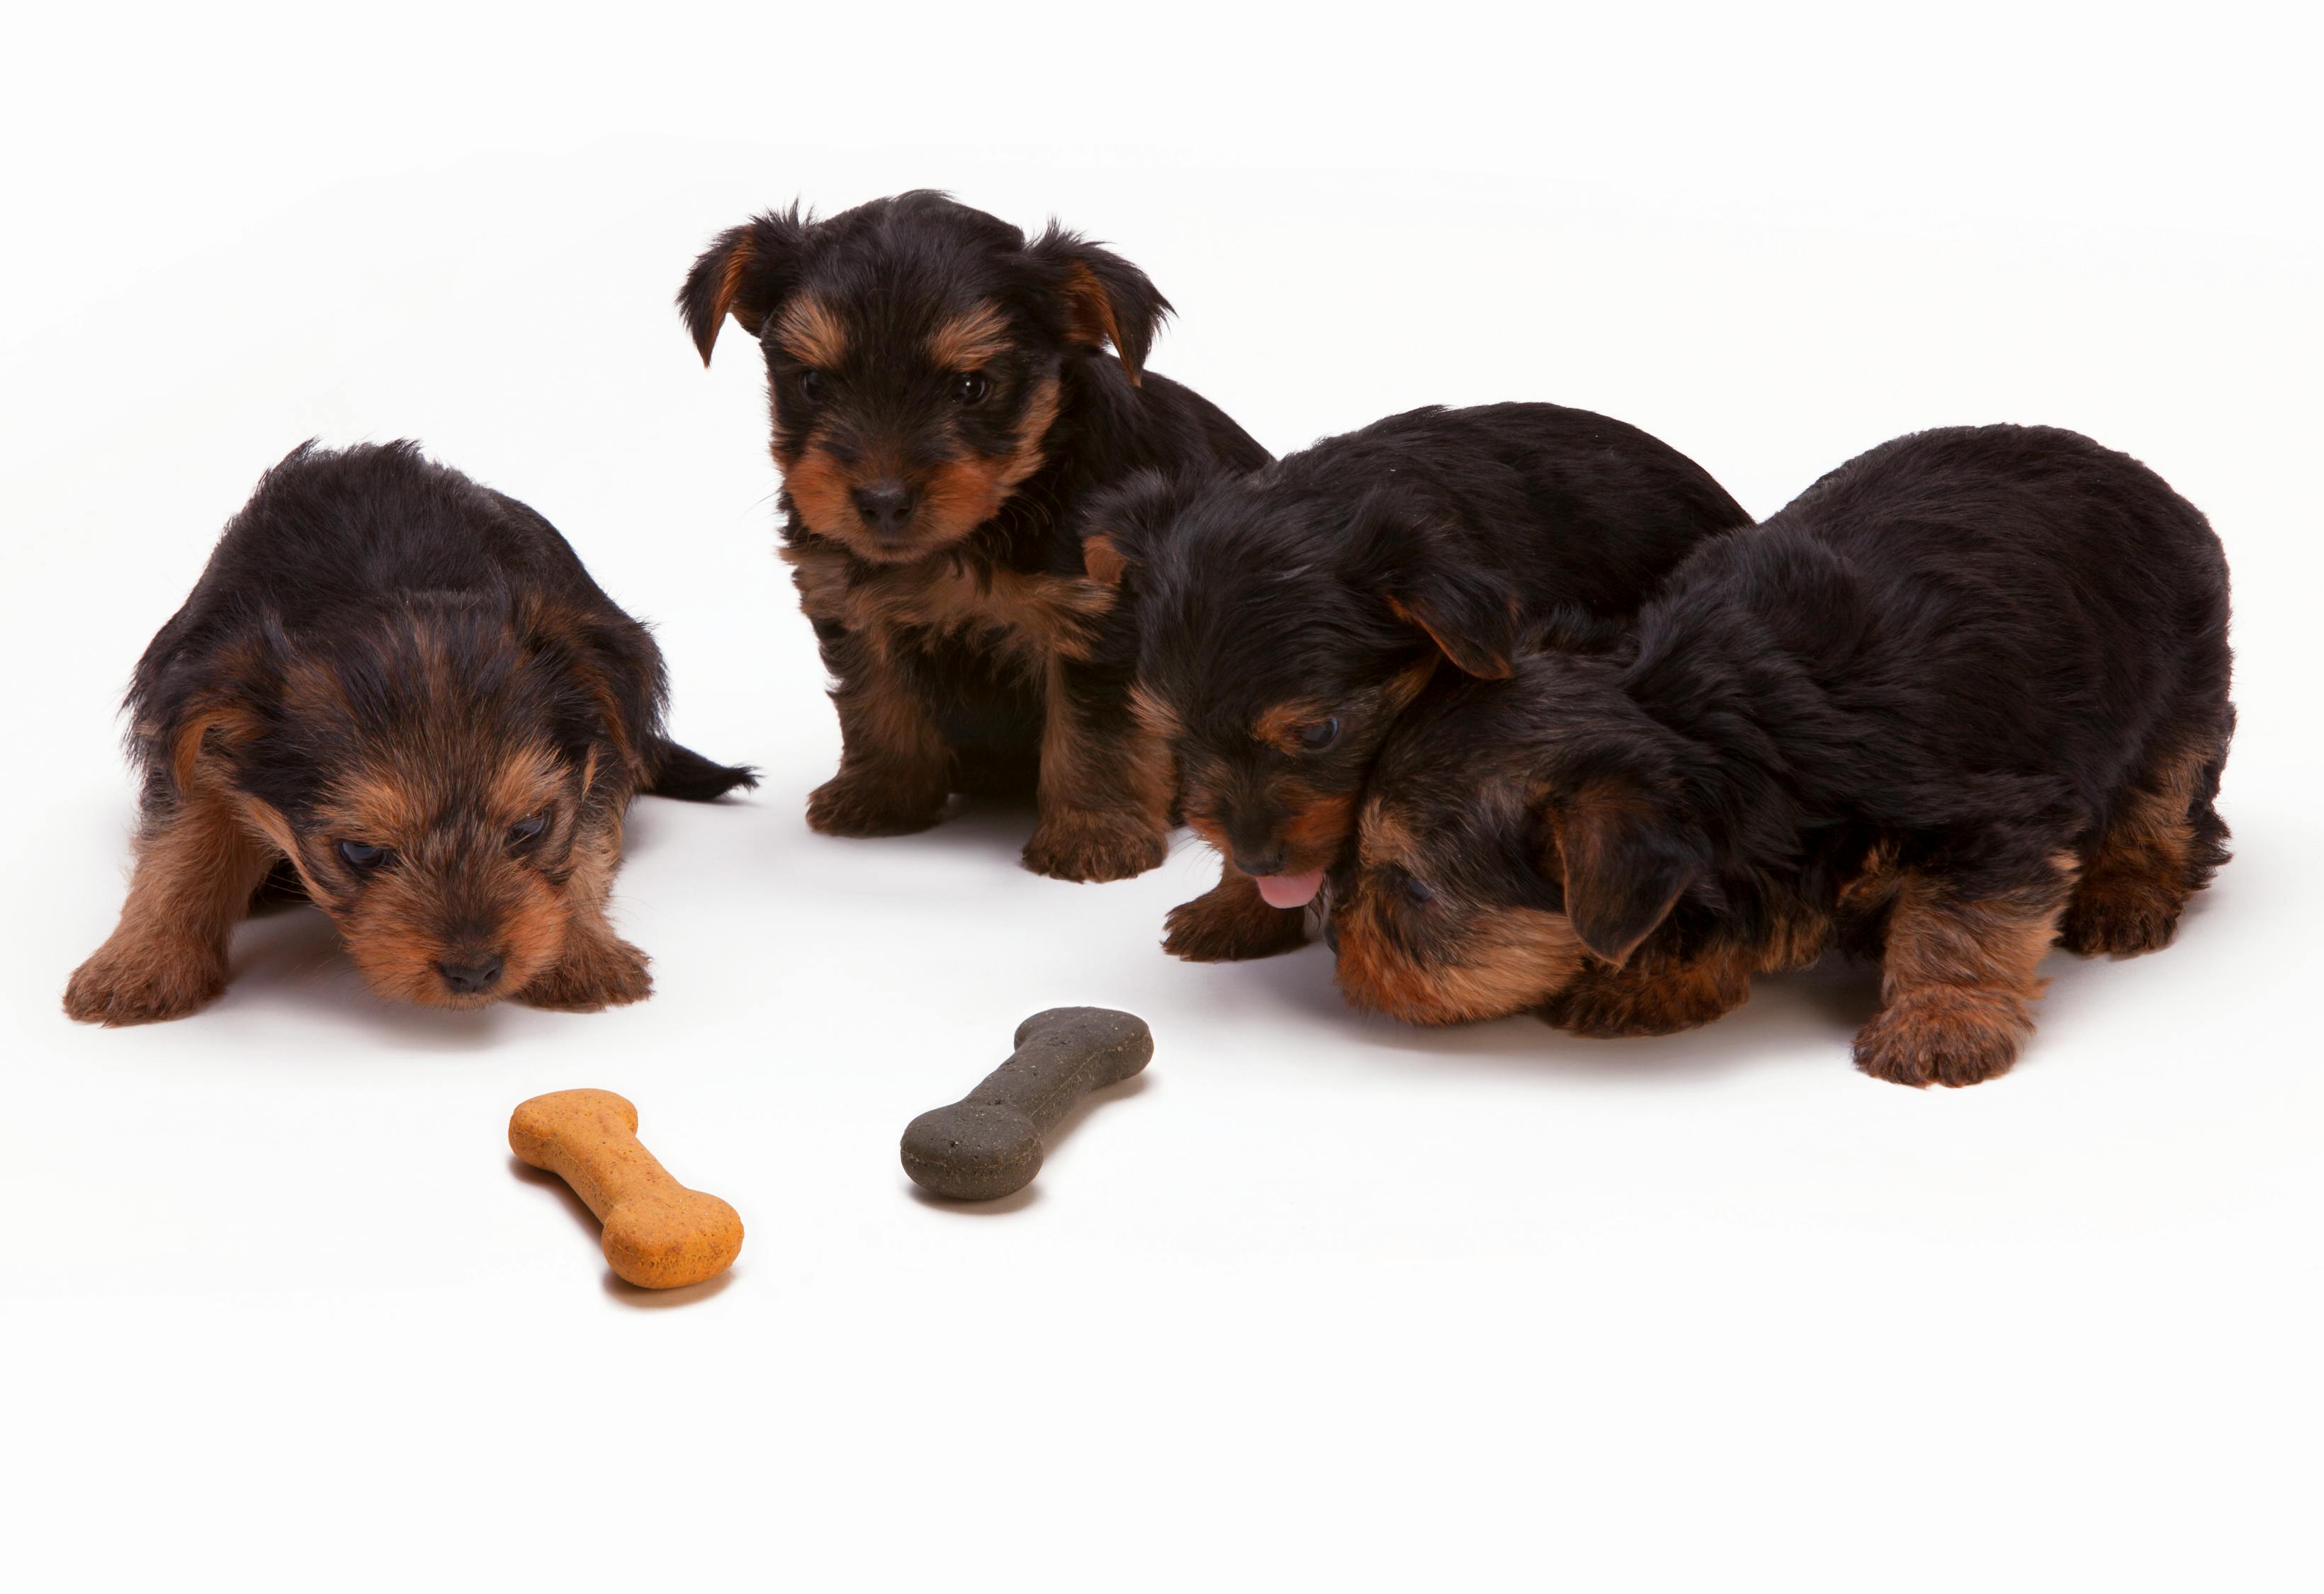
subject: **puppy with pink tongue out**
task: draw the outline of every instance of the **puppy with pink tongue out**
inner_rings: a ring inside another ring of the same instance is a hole
[[[1602,416],[1546,404],[1503,404],[1462,410],[1425,409],[1390,418],[1238,477],[1136,477],[1093,504],[1083,534],[1085,568],[1136,605],[1139,648],[1134,711],[1173,751],[1181,815],[1225,860],[1220,886],[1168,914],[1165,949],[1194,962],[1257,958],[1306,942],[1330,872],[1351,842],[1366,778],[1387,732],[1442,668],[1484,678],[1508,677],[1519,652],[1554,639],[1587,639],[1619,626],[1701,539],[1749,523],[1749,516],[1699,465],[1643,432]]]

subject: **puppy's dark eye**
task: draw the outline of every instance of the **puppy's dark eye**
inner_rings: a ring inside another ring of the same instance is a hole
[[[533,815],[521,820],[511,826],[508,834],[509,844],[513,847],[521,847],[538,838],[545,829],[548,822],[546,815]]]
[[[982,402],[990,392],[990,382],[982,372],[972,372],[954,376],[951,388],[951,397],[957,402],[965,406],[973,406]]]
[[[392,853],[390,849],[350,840],[338,843],[338,851],[347,864],[359,871],[369,871],[380,868],[392,859]]]
[[[804,401],[813,402],[820,397],[824,387],[824,376],[820,371],[809,368],[800,371],[796,380],[797,390]]]
[[[1403,881],[1404,889],[1408,897],[1416,903],[1426,903],[1432,900],[1434,894],[1432,888],[1417,878],[1406,873]]]
[[[1308,751],[1320,751],[1333,745],[1340,733],[1340,722],[1335,718],[1328,718],[1319,723],[1305,727],[1299,733],[1300,742]]]

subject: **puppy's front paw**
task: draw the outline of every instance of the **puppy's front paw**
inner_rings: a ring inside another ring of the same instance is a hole
[[[1570,1033],[1592,1038],[1640,1038],[1676,1034],[1709,1024],[1748,1000],[1748,980],[1728,972],[1680,967],[1652,972],[1636,969],[1591,971],[1543,1004],[1537,1012],[1547,1023]]]
[[[1305,911],[1279,909],[1268,907],[1251,886],[1231,876],[1207,894],[1171,909],[1166,918],[1165,951],[1189,962],[1219,962],[1262,958],[1294,950],[1306,943]]]
[[[629,943],[610,936],[570,944],[559,963],[522,989],[515,999],[527,1005],[554,1010],[588,1012],[643,1000],[651,994],[652,983],[645,954]]]
[[[224,974],[208,959],[171,950],[115,940],[107,942],[71,975],[64,999],[64,1009],[72,1019],[113,1027],[169,1020],[189,1016],[214,1000],[224,990]]]
[[[809,794],[807,820],[813,830],[827,835],[859,838],[913,834],[932,827],[941,817],[946,793],[884,782],[856,772],[842,772]]]
[[[1858,1034],[1853,1048],[1857,1067],[1875,1078],[1918,1088],[1934,1084],[1956,1088],[1978,1083],[2006,1073],[2016,1060],[2021,1026],[1993,1009],[1945,1001],[1917,1001],[1906,997],[1877,1013]]]
[[[1167,856],[1167,835],[1137,818],[1085,813],[1044,815],[1022,853],[1025,868],[1052,878],[1081,881],[1104,881],[1130,878],[1160,865]]]

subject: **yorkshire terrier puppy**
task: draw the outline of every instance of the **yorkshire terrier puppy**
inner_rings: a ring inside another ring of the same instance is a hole
[[[1747,1000],[1751,975],[1812,963],[1829,943],[1880,958],[1881,1008],[1855,1040],[1859,1068],[1900,1084],[1967,1086],[2009,1069],[2028,1033],[2048,948],[2126,955],[2166,945],[2187,902],[2228,856],[2215,800],[2232,733],[2227,567],[2202,514],[2140,463],[2063,430],[1999,426],[1924,432],[1885,444],[1829,475],[1766,524],[1713,540],[1677,571],[1616,655],[1532,657],[1508,680],[1462,683],[1407,714],[1382,753],[1365,803],[1356,858],[1337,883],[1332,932],[1342,987],[1354,1004],[1422,1024],[1489,1018],[1529,1008],[1585,1036],[1655,1035],[1703,1024]]]
[[[1036,237],[935,192],[908,192],[817,222],[791,208],[728,230],[696,261],[678,301],[705,363],[728,316],[758,342],[767,364],[775,462],[783,475],[781,544],[830,676],[844,746],[838,773],[808,797],[809,825],[829,835],[875,837],[936,825],[952,792],[1036,796],[1038,819],[1023,860],[1035,871],[1070,880],[1112,880],[1154,868],[1165,856],[1172,794],[1167,754],[1130,714],[1128,694],[1136,650],[1132,619],[1110,585],[1087,576],[1076,527],[1092,494],[1135,471],[1155,467],[1197,475],[1251,468],[1268,456],[1215,406],[1143,366],[1168,302],[1130,263],[1054,226]]]
[[[650,994],[645,955],[616,935],[604,913],[630,797],[640,791],[705,801],[755,780],[751,770],[717,766],[666,739],[664,665],[648,632],[598,589],[557,530],[529,507],[426,459],[408,442],[331,452],[303,445],[270,471],[226,530],[191,595],[143,655],[128,695],[131,751],[144,777],[136,865],[117,929],[69,980],[64,1008],[73,1018],[119,1026],[191,1014],[225,989],[230,934],[272,872],[328,913],[369,984],[382,996],[438,1008],[473,1009],[507,996],[537,1007],[589,1011]]]
[[[1306,913],[1353,831],[1357,799],[1381,740],[1441,664],[1479,679],[1508,676],[1522,637],[1550,630],[1575,635],[1628,615],[1703,537],[1748,524],[1750,517],[1696,464],[1639,429],[1596,414],[1542,403],[1421,409],[1326,440],[1244,477],[1201,481],[1148,475],[1099,503],[1088,522],[1088,567],[1133,590],[1140,635],[1136,703],[1176,759],[1185,819],[1223,855],[1220,886],[1168,915],[1165,948],[1195,962],[1265,956],[1305,943]]]

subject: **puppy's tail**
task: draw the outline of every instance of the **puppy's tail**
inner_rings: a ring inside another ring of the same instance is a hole
[[[648,794],[690,801],[711,801],[737,788],[751,788],[758,785],[758,772],[753,767],[724,767],[663,736],[655,736],[647,750],[654,771],[644,790]]]

